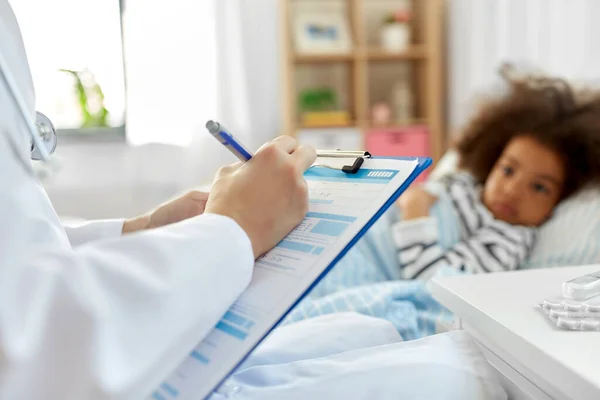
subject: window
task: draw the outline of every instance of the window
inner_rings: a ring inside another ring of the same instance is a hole
[[[121,25],[121,0],[9,0],[20,26],[36,90],[36,109],[49,117],[57,129],[88,133],[100,129],[123,131],[125,116],[125,91]]]

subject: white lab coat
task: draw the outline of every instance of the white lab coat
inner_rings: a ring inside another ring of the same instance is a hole
[[[63,228],[44,190],[31,174],[29,155],[29,138],[17,109],[8,96],[6,87],[0,82],[0,399],[98,399],[105,398],[134,399],[147,390],[150,382],[159,383],[211,329],[249,282],[253,265],[253,253],[247,234],[232,220],[218,215],[205,215],[163,228],[120,237],[123,221],[103,221],[69,229]],[[35,116],[33,86],[17,23],[7,1],[0,0],[0,48],[25,98],[31,119]]]
[[[29,139],[15,105],[9,99],[4,86],[0,85],[0,400],[139,399],[155,388],[211,329],[250,281],[253,263],[251,244],[244,231],[232,220],[218,215],[203,215],[171,226],[121,237],[122,220],[100,221],[70,228],[62,226],[40,184],[33,177],[29,159]],[[356,315],[331,315],[276,330],[230,378],[214,399],[225,398],[230,387],[239,399],[320,399],[475,398],[506,399],[503,390],[495,383],[471,340],[462,333],[403,343],[389,322]],[[35,116],[33,86],[18,26],[6,0],[0,0],[0,47],[25,98],[31,119]]]

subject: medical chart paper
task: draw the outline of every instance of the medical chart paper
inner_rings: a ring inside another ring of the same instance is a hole
[[[252,281],[247,289],[227,312],[209,335],[193,350],[187,358],[154,392],[150,397],[156,400],[187,399],[203,399],[210,395],[246,356],[287,313],[367,224],[398,190],[419,164],[417,160],[381,159],[366,159],[360,170],[355,174],[346,174],[341,171],[322,167],[312,167],[305,174],[309,189],[309,211],[303,221],[273,249],[256,261]],[[340,164],[340,159],[319,159],[319,163],[330,164]]]

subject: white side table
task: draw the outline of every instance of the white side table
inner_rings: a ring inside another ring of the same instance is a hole
[[[544,299],[561,295],[563,282],[578,276],[600,270],[600,265],[531,270],[501,273],[437,278],[432,281],[433,296],[456,315],[461,328],[469,331],[479,343],[488,360],[498,371],[512,399],[600,399],[600,332],[581,332],[561,330],[554,326],[536,305]]]

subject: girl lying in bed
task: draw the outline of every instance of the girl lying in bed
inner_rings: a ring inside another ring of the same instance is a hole
[[[409,190],[398,201],[398,206],[386,213],[313,290],[287,317],[285,323],[341,311],[353,311],[390,320],[405,339],[413,339],[435,333],[452,318],[429,294],[425,281],[437,273],[476,273],[512,270],[518,268],[527,258],[535,242],[536,228],[550,218],[556,205],[585,185],[600,180],[600,91],[575,90],[562,80],[529,78],[521,81],[509,79],[509,90],[505,95],[483,104],[456,142],[460,171]]]
[[[449,175],[439,182],[409,189],[398,202],[403,220],[393,225],[392,231],[404,277],[426,279],[434,275],[440,266],[449,266],[460,271],[475,273],[514,270],[526,260],[534,244],[536,228],[550,218],[556,205],[588,183],[600,178],[600,99],[598,93],[573,91],[566,82],[556,79],[531,78],[521,81],[511,81],[511,90],[507,96],[484,104],[466,128],[456,144],[462,172]],[[440,220],[429,215],[431,207],[439,201],[450,203],[459,225],[459,240],[445,246],[440,240],[440,229],[450,229],[440,225]]]

